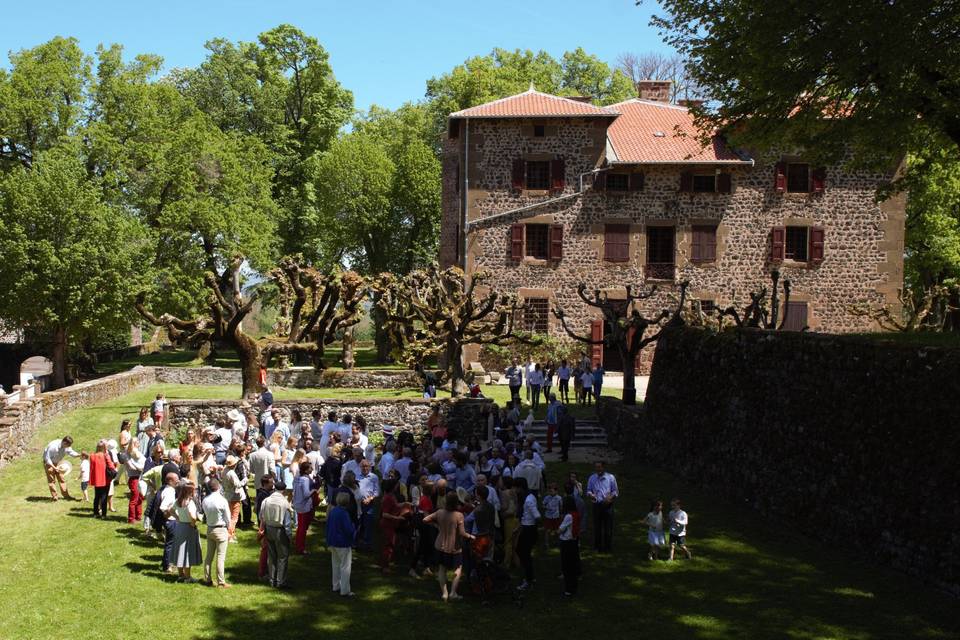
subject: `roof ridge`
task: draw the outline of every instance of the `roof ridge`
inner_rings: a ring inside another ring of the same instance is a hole
[[[455,117],[467,111],[483,107],[487,107],[498,104],[527,95],[533,94],[575,105],[579,108],[586,108],[594,110],[599,114],[616,116],[620,113],[607,106],[598,106],[593,104],[575,100],[571,98],[543,92],[536,89],[532,82],[531,86],[526,90],[522,92],[462,109],[448,115],[448,117]]]

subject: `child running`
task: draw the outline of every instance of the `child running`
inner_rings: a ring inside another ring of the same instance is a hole
[[[90,476],[90,457],[87,451],[83,450],[81,453],[81,458],[79,479],[84,503],[89,501],[88,491]]]
[[[670,548],[669,559],[673,561],[676,548],[679,548],[685,555],[687,559],[691,559],[692,555],[685,543],[687,530],[688,519],[688,515],[681,507],[681,503],[678,498],[674,498],[671,503],[671,510],[668,515],[670,539]]]
[[[648,541],[650,548],[647,559],[652,561],[659,558],[659,553],[660,549],[666,546],[663,527],[664,521],[662,512],[663,504],[660,500],[653,502],[650,512],[646,516],[644,521],[648,526]]]

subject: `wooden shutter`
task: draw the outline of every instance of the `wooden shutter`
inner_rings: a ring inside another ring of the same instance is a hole
[[[599,172],[594,175],[594,189],[602,191],[606,189],[606,172]]]
[[[693,173],[689,171],[685,171],[680,174],[680,192],[692,192],[693,188]]]
[[[717,227],[706,227],[701,230],[702,258],[704,262],[712,262],[716,261],[716,241]]]
[[[603,339],[604,335],[604,325],[603,320],[593,320],[591,323],[591,341],[599,341]],[[592,364],[594,367],[602,363],[603,355],[603,343],[591,344],[591,356]]]
[[[516,190],[522,190],[525,186],[525,163],[522,158],[518,158],[513,161],[512,172],[512,188]]]
[[[604,259],[609,262],[629,262],[629,225],[623,224],[606,224],[604,230]]]
[[[825,232],[823,227],[811,227],[808,234],[809,244],[809,259],[811,263],[818,264],[822,263],[824,259],[824,244]]]
[[[811,176],[811,191],[814,193],[823,193],[825,188],[825,184],[826,172],[824,168],[820,167],[813,169]]]
[[[563,256],[563,234],[564,228],[562,224],[555,224],[550,226],[549,232],[550,236],[549,237],[550,244],[549,249],[549,258],[552,260],[561,260]]]
[[[691,250],[690,259],[694,262],[700,262],[704,260],[703,255],[703,235],[701,227],[693,226],[691,234]]]
[[[786,191],[787,181],[787,166],[785,162],[777,162],[774,168],[776,170],[774,171],[775,175],[774,188],[777,193],[783,193]]]
[[[773,227],[771,231],[771,249],[770,260],[773,262],[780,262],[784,260],[785,256],[785,237],[786,229],[782,226]]]
[[[513,224],[511,227],[511,259],[517,261],[521,261],[524,256],[524,234],[525,230],[523,224]]]
[[[562,158],[558,158],[551,161],[550,169],[551,185],[551,190],[556,191],[563,191],[565,187],[565,160]]]
[[[731,174],[724,172],[716,176],[716,191],[719,193],[730,193],[732,188]]]
[[[629,191],[643,191],[645,184],[645,174],[641,173],[631,173],[629,179]]]
[[[808,302],[798,302],[792,301],[787,304],[784,310],[784,321],[782,325],[783,329],[789,331],[801,331],[808,326]]]

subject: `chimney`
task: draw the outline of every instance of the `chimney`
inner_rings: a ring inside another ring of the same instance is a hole
[[[703,105],[705,101],[701,99],[681,99],[677,101],[677,105],[684,107],[691,108],[695,108],[699,107]]]
[[[640,99],[666,103],[670,103],[670,97],[672,81],[666,80],[642,80],[637,83],[638,94]]]

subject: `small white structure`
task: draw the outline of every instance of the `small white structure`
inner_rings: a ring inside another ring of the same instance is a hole
[[[43,390],[47,388],[51,376],[53,371],[53,364],[51,360],[43,356],[33,356],[22,362],[20,369],[20,385],[23,387],[31,385],[36,381],[40,383]]]

